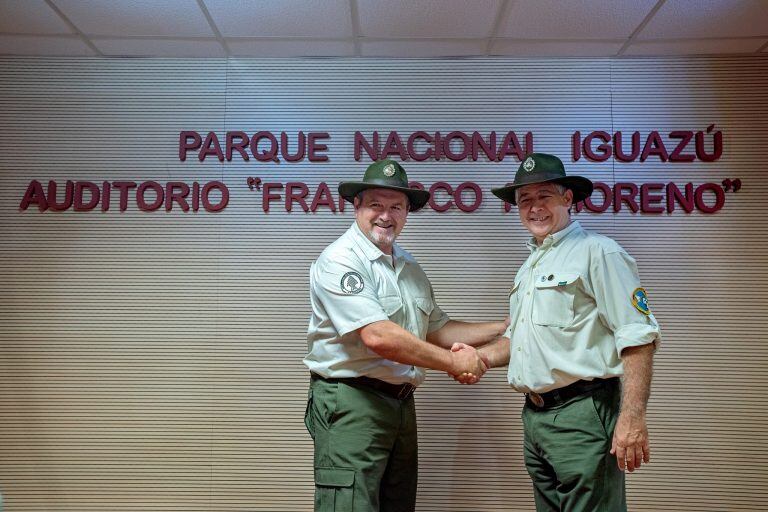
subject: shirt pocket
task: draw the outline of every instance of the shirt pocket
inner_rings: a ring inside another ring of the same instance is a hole
[[[386,296],[380,297],[379,301],[385,313],[391,321],[401,326],[404,318],[403,307],[403,303],[401,298],[397,296]]]
[[[414,301],[418,309],[425,315],[430,316],[435,306],[433,301],[429,298],[415,298]]]
[[[514,283],[510,289],[508,296],[509,305],[511,310],[515,309],[513,307],[517,301],[520,284],[518,281],[518,283]]]
[[[430,298],[418,297],[414,299],[414,303],[416,306],[415,324],[413,327],[413,331],[420,339],[425,339],[429,326],[430,317],[435,307],[434,301]]]
[[[537,275],[535,279],[535,286],[532,317],[533,322],[538,325],[554,327],[566,327],[572,324],[574,317],[574,301],[577,289],[577,283],[580,277],[578,273],[559,272]]]

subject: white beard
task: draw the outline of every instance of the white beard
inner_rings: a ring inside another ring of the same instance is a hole
[[[387,247],[392,246],[397,236],[393,233],[383,234],[374,230],[370,230],[368,234],[370,239],[378,246],[383,246]]]

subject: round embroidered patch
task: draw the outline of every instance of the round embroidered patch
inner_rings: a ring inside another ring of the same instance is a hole
[[[648,303],[648,299],[646,291],[642,288],[636,288],[632,294],[631,301],[633,305],[637,310],[646,315],[650,315],[650,311]]]
[[[396,171],[394,165],[390,164],[389,164],[384,167],[383,172],[387,177],[393,177]]]
[[[523,165],[523,169],[528,172],[532,172],[535,167],[535,161],[532,157],[528,157],[524,162]]]
[[[357,272],[352,271],[344,274],[340,282],[340,286],[342,291],[348,294],[356,294],[361,292],[364,288],[364,283],[361,275]]]

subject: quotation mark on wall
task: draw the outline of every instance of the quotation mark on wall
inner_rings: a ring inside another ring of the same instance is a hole
[[[737,178],[733,180],[726,178],[728,179],[723,180],[722,183],[723,187],[726,192],[733,190],[733,192],[737,192],[741,188],[742,184],[741,180]]]

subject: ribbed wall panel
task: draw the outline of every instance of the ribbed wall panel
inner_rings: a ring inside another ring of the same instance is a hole
[[[653,395],[649,409],[653,463],[628,477],[630,507],[638,511],[764,511],[768,492],[766,415],[767,390],[768,229],[762,217],[767,189],[764,170],[768,155],[768,59],[754,58],[635,59],[291,60],[0,59],[0,377],[0,487],[10,511],[307,511],[312,509],[312,445],[302,423],[308,379],[301,360],[306,350],[308,265],[352,222],[352,213],[286,211],[278,201],[264,214],[259,193],[245,186],[248,175],[275,182],[302,181],[311,186],[359,178],[366,164],[353,159],[353,132],[465,131],[534,133],[535,149],[562,155],[569,171],[603,181],[702,183],[740,177],[744,188],[726,194],[726,206],[715,214],[580,213],[576,217],[587,227],[618,239],[635,257],[665,338],[656,359]],[[417,394],[420,429],[419,511],[532,511],[532,493],[522,460],[521,397],[506,386],[504,370],[494,370],[476,387],[459,386],[434,371]],[[509,286],[528,250],[515,211],[505,214],[489,188],[511,181],[518,160],[407,162],[409,177],[422,183],[475,181],[483,188],[483,206],[473,213],[423,211],[411,216],[401,239],[430,275],[440,304],[454,319],[487,320],[504,317]],[[231,192],[229,206],[221,213],[140,212],[132,200],[122,214],[114,203],[107,213],[19,211],[20,200],[30,180],[47,180],[224,182]],[[714,163],[665,164],[652,157],[644,163],[570,161],[570,136],[575,130],[640,131],[702,130],[714,122],[724,135],[724,156]],[[215,131],[329,132],[329,162],[273,163],[178,160],[177,139],[180,130]]]

